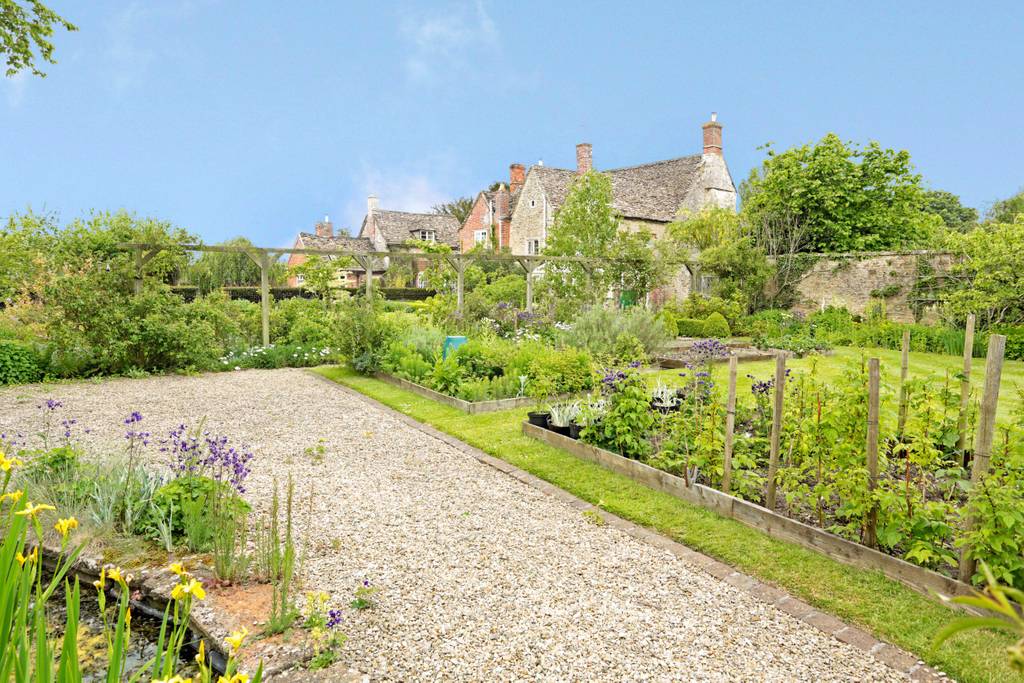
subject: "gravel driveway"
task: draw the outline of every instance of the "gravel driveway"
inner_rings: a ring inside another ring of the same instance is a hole
[[[578,510],[551,498],[300,370],[278,370],[0,389],[0,431],[38,431],[41,399],[61,399],[63,412],[94,431],[83,439],[95,452],[123,448],[123,418],[134,409],[144,414],[144,426],[157,437],[181,422],[193,424],[204,418],[208,429],[251,445],[255,452],[247,496],[257,509],[266,508],[273,478],[295,477],[299,529],[308,556],[301,569],[306,588],[329,591],[339,606],[347,604],[363,577],[380,587],[376,610],[346,610],[343,664],[368,673],[376,680],[743,681],[907,680],[903,676],[859,651],[711,576],[668,553],[607,526],[591,524]],[[303,452],[323,438],[327,455],[319,464]]]

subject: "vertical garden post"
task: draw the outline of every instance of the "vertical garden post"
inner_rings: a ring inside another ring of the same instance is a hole
[[[902,437],[904,433],[907,418],[909,398],[906,385],[908,380],[909,369],[910,329],[905,329],[903,333],[901,349],[901,374],[899,399],[897,436]]]
[[[461,255],[450,255],[445,257],[448,262],[456,272],[456,283],[457,303],[456,312],[460,317],[463,313],[464,305],[464,284],[465,262]]]
[[[977,489],[988,472],[995,430],[995,423],[1006,339],[1005,335],[992,334],[989,338],[989,342],[986,363],[984,387],[978,422],[971,478],[972,485],[971,496],[977,495]],[[961,581],[970,582],[975,570],[975,561],[970,555],[970,547],[964,546],[961,552],[959,575]],[[975,526],[976,520],[969,516],[966,527],[969,532]]]
[[[528,258],[520,258],[516,260],[524,270],[526,274],[526,312],[532,313],[533,309],[533,272],[536,266],[535,260]]]
[[[878,475],[879,408],[880,367],[878,358],[870,358],[868,362],[869,383],[868,400],[866,459],[868,473],[868,493],[872,495],[877,487]],[[864,543],[870,547],[877,547],[877,505],[872,501],[868,514],[864,531]]]
[[[723,492],[729,493],[731,485],[731,464],[733,448],[733,440],[735,424],[736,390],[738,358],[733,354],[729,359],[729,377],[725,439],[723,461],[723,477],[721,487]]]
[[[270,326],[269,322],[270,312],[269,278],[270,262],[271,258],[269,253],[261,252],[259,256],[258,264],[260,269],[261,315],[262,343],[264,347],[269,346],[270,342]]]
[[[776,363],[774,385],[774,398],[768,479],[766,502],[768,510],[774,511],[776,498],[776,476],[778,467],[781,433],[786,373],[786,359],[785,354],[780,352],[776,356]]]
[[[961,389],[958,422],[958,435],[957,450],[962,453],[967,448],[967,427],[971,386],[970,379],[972,364],[975,323],[975,314],[969,314],[966,321],[963,357],[963,375],[961,381]]]

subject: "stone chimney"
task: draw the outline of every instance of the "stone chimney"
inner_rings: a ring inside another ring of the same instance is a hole
[[[576,147],[577,175],[582,175],[592,170],[592,145],[589,143],[578,143]]]
[[[722,146],[722,125],[717,122],[717,113],[712,111],[710,120],[703,124],[703,155],[715,154],[721,156],[723,155]]]
[[[510,164],[510,180],[509,189],[511,193],[516,193],[521,189],[525,181],[525,168],[522,164],[516,163]]]
[[[378,209],[378,200],[376,195],[370,194],[367,200],[367,214],[370,215],[374,214]]]
[[[329,238],[334,236],[333,225],[330,221],[328,216],[325,215],[323,221],[317,223],[315,232],[318,237],[325,237]]]

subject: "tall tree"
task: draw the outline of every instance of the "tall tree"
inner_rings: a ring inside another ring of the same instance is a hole
[[[49,39],[54,34],[54,27],[61,27],[69,31],[76,31],[77,27],[50,9],[39,0],[0,0],[0,55],[6,55],[6,75],[10,77],[28,68],[33,74],[42,77],[46,75],[36,65],[37,53],[39,59],[51,64],[57,63],[53,57],[54,46]]]
[[[948,191],[936,190],[927,190],[925,194],[925,211],[940,216],[948,229],[960,232],[965,232],[973,228],[978,223],[978,210],[962,205],[960,197]]]
[[[1024,212],[1012,223],[989,222],[967,233],[949,235],[949,248],[959,256],[951,272],[952,277],[946,296],[946,312],[951,318],[962,320],[970,313],[975,313],[983,326],[1000,323],[1024,323]]]
[[[608,258],[618,232],[619,218],[612,206],[612,186],[609,176],[590,170],[575,180],[563,204],[556,212],[553,224],[549,230],[544,254],[554,256],[578,256],[596,258]],[[567,263],[546,267],[546,279],[557,296],[585,303],[596,301],[607,292],[612,276],[608,269],[594,268],[588,269],[576,264]]]
[[[454,217],[460,224],[464,223],[472,210],[474,199],[469,197],[462,197],[452,201],[435,205],[432,208],[432,213]]]
[[[920,176],[912,171],[909,152],[882,148],[876,141],[860,148],[830,133],[817,143],[799,146],[778,154],[768,145],[768,157],[759,169],[754,169],[741,189],[744,210],[753,224],[769,220],[778,222],[783,217],[806,230],[805,251],[830,252],[888,249],[926,244],[938,226],[939,218],[926,211],[925,196]]]
[[[187,270],[187,277],[190,283],[196,285],[203,294],[227,286],[255,286],[261,283],[260,267],[245,253],[204,252]],[[269,275],[271,284],[277,285],[284,279],[285,267],[276,261],[272,266]],[[253,247],[252,242],[244,237],[237,237],[223,243],[223,246],[242,247],[249,248]]]
[[[997,202],[991,207],[987,213],[987,218],[991,221],[997,223],[1013,223],[1018,215],[1024,214],[1024,189],[1016,194],[1006,199]]]

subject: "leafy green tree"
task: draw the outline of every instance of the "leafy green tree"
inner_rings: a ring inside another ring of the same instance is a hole
[[[432,208],[432,213],[442,215],[454,217],[460,224],[464,223],[472,210],[474,199],[470,197],[462,197],[452,201],[435,205]]]
[[[655,241],[654,236],[647,229],[634,232],[619,231],[612,243],[608,254],[609,258],[608,273],[610,280],[621,289],[634,292],[641,301],[647,293],[668,282],[676,261],[671,241]]]
[[[920,175],[913,172],[909,152],[882,148],[876,141],[862,147],[845,143],[836,134],[828,134],[817,143],[799,146],[778,154],[768,145],[768,157],[759,169],[754,169],[741,189],[744,213],[754,228],[768,221],[790,221],[806,232],[802,251],[831,252],[890,249],[928,244],[940,220],[928,212]]]
[[[304,262],[290,268],[290,274],[303,277],[301,287],[313,293],[322,300],[327,301],[338,276],[338,267],[333,261],[316,254],[308,256]]]
[[[703,250],[723,244],[740,236],[742,231],[740,215],[730,209],[717,207],[708,207],[699,212],[681,215],[679,219],[669,224],[666,229],[667,235],[682,247]]]
[[[187,280],[198,287],[201,293],[205,294],[226,286],[258,286],[261,281],[260,267],[245,253],[203,252],[199,258],[188,267],[186,274]],[[271,265],[269,276],[272,285],[278,285],[283,281],[286,270],[283,264],[276,262]],[[221,244],[224,246],[250,248],[254,246],[251,241],[243,237],[236,237]]]
[[[36,65],[36,57],[52,65],[56,63],[53,55],[54,47],[49,38],[53,35],[55,27],[61,27],[68,31],[77,31],[77,27],[50,9],[39,0],[0,0],[0,55],[6,55],[6,76],[10,77],[25,69],[29,70],[35,75],[45,78],[45,74]]]
[[[926,190],[925,195],[926,206],[925,210],[929,213],[937,215],[941,217],[946,227],[957,232],[965,232],[973,228],[978,222],[978,211],[972,207],[963,206],[959,196],[947,191],[937,190]]]
[[[553,224],[549,230],[544,254],[554,256],[575,256],[607,259],[618,236],[619,217],[612,207],[612,186],[609,176],[590,170],[575,180],[564,202],[555,215]],[[581,303],[592,303],[604,297],[615,275],[607,268],[586,268],[576,263],[548,264],[544,277],[555,295],[563,299]]]
[[[701,253],[699,260],[701,271],[714,275],[711,294],[720,298],[739,302],[749,311],[753,310],[764,298],[765,287],[776,271],[763,250],[756,246],[751,237],[742,237],[707,249]]]
[[[996,202],[987,213],[988,220],[997,223],[1013,223],[1016,219],[1018,215],[1024,214],[1024,189],[1016,194],[1006,199]]]
[[[952,279],[949,291],[946,295],[946,312],[952,318],[962,320],[969,313],[975,313],[983,325],[1024,322],[1024,214],[1019,214],[1015,223],[987,223],[966,234],[954,234],[949,237],[949,246],[960,258],[951,271]]]

